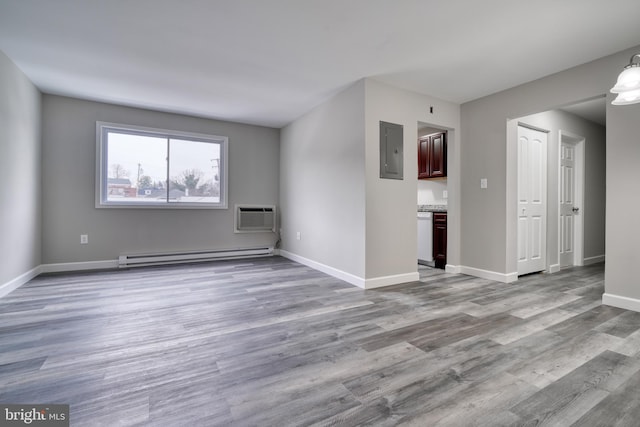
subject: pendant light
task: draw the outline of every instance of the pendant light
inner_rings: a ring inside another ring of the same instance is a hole
[[[619,75],[615,86],[610,91],[619,95],[612,102],[613,105],[626,105],[640,103],[640,54],[634,54],[631,58],[629,64],[625,66],[623,71]],[[633,62],[638,58],[639,62]]]

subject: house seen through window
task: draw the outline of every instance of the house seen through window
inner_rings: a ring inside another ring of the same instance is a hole
[[[98,207],[117,207],[226,208],[226,158],[228,139],[224,137],[170,131],[98,122],[98,158],[99,170]]]

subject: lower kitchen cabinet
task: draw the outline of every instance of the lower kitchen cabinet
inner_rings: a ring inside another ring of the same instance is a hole
[[[447,240],[447,212],[435,212],[433,215],[433,256],[436,268],[444,269],[446,264]]]

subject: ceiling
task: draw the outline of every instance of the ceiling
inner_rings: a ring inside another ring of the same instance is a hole
[[[367,76],[403,88],[458,103],[462,103],[635,46],[640,40],[640,0],[537,0],[304,0],[0,0],[0,48],[42,92],[274,127],[282,127],[357,80]]]

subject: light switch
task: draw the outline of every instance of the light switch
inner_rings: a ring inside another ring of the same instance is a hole
[[[448,197],[448,192],[447,190],[443,190],[443,199],[447,199]]]
[[[482,189],[486,189],[487,187],[487,180],[486,178],[482,178],[480,181],[480,188]]]

